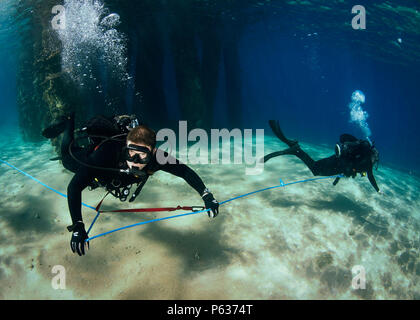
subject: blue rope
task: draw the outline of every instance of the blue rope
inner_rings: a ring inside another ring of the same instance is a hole
[[[56,193],[66,198],[67,198],[67,195],[60,192],[50,187],[34,177],[28,174],[17,168],[9,163],[5,161],[0,159],[1,162],[16,170],[21,173],[35,181],[43,186]],[[93,207],[82,202],[82,206],[83,205],[96,211],[96,208]]]
[[[335,178],[341,178],[345,176],[341,174],[332,176],[306,179],[294,182],[288,183],[284,183],[282,179],[280,179],[280,185],[278,185],[261,189],[238,196],[224,201],[220,202],[220,205],[254,194],[268,190],[283,187],[290,185],[311,181],[328,179]],[[149,220],[142,222],[114,229],[107,232],[96,235],[85,240],[87,242],[96,238],[110,234],[118,231],[123,230],[137,226],[159,221],[161,221],[175,218],[185,216],[206,212],[207,212],[211,209],[207,209],[199,211],[194,211],[187,213],[170,216],[156,219]],[[52,188],[30,175],[26,173],[5,161],[0,159],[0,161],[21,173],[37,182],[43,186],[66,198],[68,196]],[[100,211],[98,211],[90,226],[87,232],[88,235],[94,224],[97,220],[100,214]],[[83,203],[81,204],[96,211],[96,208]]]
[[[327,179],[336,178],[340,177],[338,178],[344,177],[344,175],[336,175],[332,176],[307,179],[294,182],[288,183],[285,184],[281,178],[280,181],[280,185],[269,187],[255,191],[242,195],[220,202],[221,205],[228,202],[247,196],[260,192],[264,191],[281,187],[283,187],[294,184],[306,182],[311,181]]]
[[[211,209],[205,209],[205,210],[189,212],[189,213],[175,215],[162,218],[154,219],[122,227],[106,232],[97,235],[86,239],[86,242],[102,236],[122,230],[130,228],[137,226],[146,224],[159,221],[171,219],[183,216],[191,215],[209,211]],[[280,185],[265,188],[242,195],[220,202],[220,206],[228,202],[254,194],[260,192],[281,187],[283,187],[294,184],[306,182],[311,181],[327,179],[345,177],[342,175],[334,175],[334,176],[315,178],[307,179],[289,183],[285,184],[280,178]]]
[[[98,218],[100,214],[100,211],[97,211],[97,213],[90,226],[88,229],[87,233],[88,235],[91,230],[94,224]]]

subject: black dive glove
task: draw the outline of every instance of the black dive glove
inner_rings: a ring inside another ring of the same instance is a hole
[[[67,229],[71,232],[73,232],[72,237],[70,242],[70,246],[73,253],[77,252],[80,256],[84,255],[85,253],[85,247],[86,243],[89,250],[89,242],[85,242],[86,239],[88,239],[88,235],[85,229],[83,222],[77,221],[79,222],[77,222],[71,226],[67,227]]]
[[[208,211],[208,215],[210,218],[214,218],[218,215],[219,211],[219,204],[217,200],[215,199],[214,198],[211,192],[207,189],[205,189],[204,194],[203,192],[202,198],[205,204],[206,209],[210,209],[212,210]]]

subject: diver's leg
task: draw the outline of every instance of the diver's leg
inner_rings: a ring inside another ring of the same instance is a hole
[[[315,174],[313,175],[324,176],[330,176],[335,175],[340,173],[339,160],[339,159],[334,155],[327,158],[321,159],[315,162],[313,166],[313,171],[311,168],[311,171]]]
[[[46,138],[48,139],[52,139],[58,137],[66,128],[66,123],[68,119],[68,117],[64,116],[62,116],[57,119],[57,121],[53,123],[42,131],[42,135]]]
[[[278,121],[269,120],[269,124],[275,135],[283,142],[287,144],[290,147],[286,150],[278,151],[267,155],[261,160],[265,162],[274,157],[282,155],[294,155],[298,157],[311,171],[315,176],[322,175],[332,175],[337,174],[337,158],[334,156],[328,158],[315,161],[304,151],[301,148],[297,140],[291,140],[287,138],[282,131],[279,125]]]
[[[316,165],[318,161],[314,161],[306,152],[301,149],[299,145],[298,144],[293,154],[298,157],[301,161],[305,163],[306,166],[310,169],[314,176],[320,175],[319,174],[319,170],[317,165]]]
[[[68,149],[70,145],[74,140],[74,134],[75,122],[74,115],[66,119],[64,123],[64,132],[61,145],[61,155],[64,156],[68,154]]]
[[[271,153],[265,156],[259,161],[262,162],[266,162],[272,158],[283,155],[294,155],[296,156],[305,163],[307,167],[311,170],[314,175],[318,175],[318,169],[316,165],[316,163],[306,152],[302,150],[297,142],[296,143],[292,145],[293,146],[289,148],[284,150]]]
[[[288,155],[292,154],[289,147],[289,149],[284,150],[271,153],[267,155],[260,159],[260,162],[266,162],[272,158],[283,155]]]
[[[74,133],[75,125],[74,112],[65,120],[65,128],[61,145],[61,158],[63,166],[67,169],[75,173],[80,166],[78,162],[74,160],[70,153],[69,149],[71,145],[72,152],[75,157],[80,158],[82,151],[83,150],[72,145],[74,141]]]
[[[272,158],[283,155],[295,155],[297,150],[298,147],[299,149],[299,145],[297,144],[296,144],[291,147],[287,149],[279,151],[274,152],[267,155],[260,159],[260,162],[266,162]]]
[[[301,161],[305,163],[306,166],[310,169],[314,176],[330,176],[335,175],[340,173],[338,158],[334,154],[333,156],[315,161],[304,151],[300,147],[299,145],[294,146],[294,147],[281,151],[270,154],[263,158],[268,157],[267,161],[271,158],[278,155],[288,154],[297,156]]]

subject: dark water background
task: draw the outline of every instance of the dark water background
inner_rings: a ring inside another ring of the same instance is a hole
[[[16,88],[16,82],[17,60],[18,51],[21,50],[20,46],[20,42],[17,36],[17,29],[19,25],[14,21],[12,15],[11,17],[10,3],[1,1],[0,4],[0,116],[0,126],[3,127],[6,125],[17,126],[18,118],[16,104],[16,97],[17,93]]]
[[[349,123],[349,110],[347,106],[353,91],[362,90],[366,96],[366,103],[362,106],[369,114],[368,122],[372,133],[372,137],[381,153],[381,162],[409,171],[420,172],[420,142],[419,127],[420,111],[418,80],[420,76],[420,61],[415,59],[401,63],[406,57],[378,60],[372,47],[378,47],[378,56],[383,55],[380,49],[385,43],[394,42],[399,36],[404,40],[399,49],[404,52],[405,34],[397,31],[391,35],[387,30],[397,30],[398,21],[394,21],[394,25],[384,24],[385,32],[377,30],[380,37],[366,37],[363,31],[350,30],[341,34],[321,23],[323,16],[309,15],[303,10],[295,12],[275,12],[269,8],[265,18],[248,24],[242,33],[239,43],[239,56],[241,88],[238,93],[242,99],[242,105],[236,114],[245,128],[266,128],[268,133],[267,119],[279,119],[288,136],[308,142],[333,146],[341,133],[346,132],[362,137],[362,132],[354,125]],[[7,6],[14,1],[2,1],[0,13],[0,125],[12,124],[17,127],[16,97],[17,93],[16,82],[17,56],[20,50],[26,50],[25,39],[18,38],[25,26],[25,19],[17,21],[9,14]],[[176,85],[170,51],[166,51],[163,70],[165,97],[169,118],[179,119]],[[226,90],[237,90],[229,84],[229,79],[221,67],[213,117],[219,127],[230,126],[226,113]],[[404,5],[419,9],[418,1],[404,1]],[[245,11],[239,6],[237,14],[253,16],[253,10]],[[293,21],[304,17],[305,25],[298,28]],[[353,17],[349,14],[342,23],[349,23]],[[203,49],[198,41],[197,48],[200,56]],[[235,16],[234,9],[229,15]],[[114,2],[114,9],[118,9]],[[139,46],[138,50],[145,49]]]
[[[352,92],[358,89],[362,90],[367,98],[363,107],[369,114],[367,121],[372,132],[372,137],[380,151],[382,160],[399,166],[419,170],[420,142],[418,122],[420,118],[420,108],[418,80],[420,76],[420,62],[407,66],[374,60],[374,56],[363,56],[363,46],[356,46],[351,42],[345,47],[337,48],[334,42],[324,40],[324,34],[329,30],[309,29],[308,33],[318,32],[318,36],[311,36],[290,30],[282,32],[267,32],[267,23],[260,23],[241,40],[241,63],[244,72],[243,81],[243,116],[245,125],[259,127],[264,125],[266,119],[279,119],[285,131],[291,136],[311,143],[334,145],[341,133],[347,132],[363,138],[363,133],[356,125],[349,123],[349,111],[348,106]],[[315,45],[316,55],[311,50]]]

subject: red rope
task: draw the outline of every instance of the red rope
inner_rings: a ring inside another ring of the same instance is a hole
[[[108,191],[103,198],[96,207],[95,210],[98,212],[104,200],[109,193]]]
[[[178,210],[195,211],[203,210],[205,208],[201,206],[179,206],[179,205],[176,207],[170,207],[152,208],[148,208],[128,209],[114,210],[100,211],[101,213],[124,212],[162,212],[164,211],[169,212]],[[98,204],[95,210],[98,212],[104,200],[109,193],[109,191]]]
[[[205,207],[195,206],[179,206],[175,207],[170,207],[152,208],[148,208],[128,209],[114,210],[104,211],[100,211],[109,213],[114,212],[158,212],[167,211],[167,212],[179,210],[196,211],[205,209],[203,208]]]

